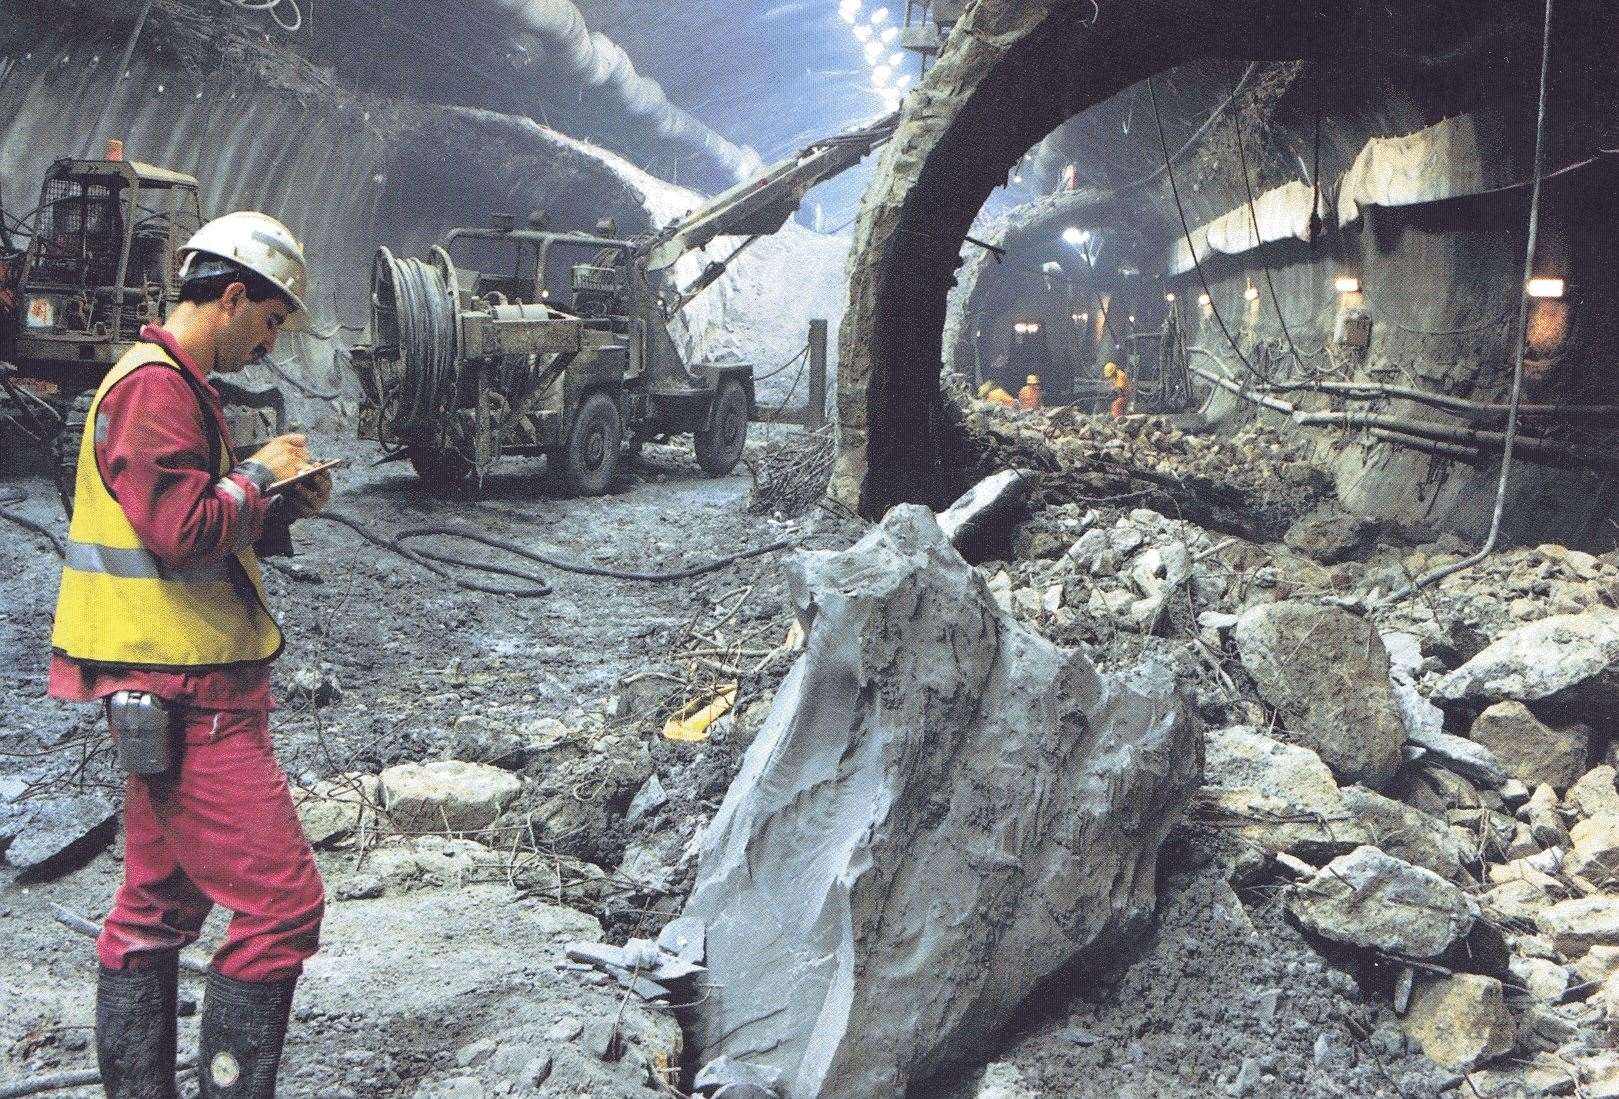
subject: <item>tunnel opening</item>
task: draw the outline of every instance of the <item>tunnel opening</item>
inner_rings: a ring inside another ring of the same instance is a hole
[[[1168,316],[1206,370],[1289,386],[1330,374],[1411,383],[1498,404],[1516,333],[1493,329],[1471,311],[1483,299],[1516,302],[1524,239],[1538,53],[1521,48],[1482,68],[1465,63],[1533,35],[1537,4],[1508,5],[1487,26],[1468,25],[1457,10],[1330,13],[1325,6],[1257,11],[1162,40],[1090,18],[1090,5],[1047,4],[1036,13],[982,5],[958,30],[864,204],[844,340],[843,449],[834,491],[872,517],[902,499],[942,504],[982,472],[936,379],[955,373],[970,394],[986,381],[1020,386],[1037,364],[1054,373],[1056,398],[1121,348],[1156,343]],[[1208,178],[1180,162],[1174,205],[1161,177],[1149,195],[1120,203],[1056,137],[1112,97],[1141,98],[1141,79],[1156,72],[1159,96],[1186,79],[1289,56],[1297,79],[1275,101],[1276,145],[1250,130],[1245,151],[1217,126],[1199,153],[1205,165],[1223,142],[1227,169]],[[1568,273],[1586,241],[1613,238],[1610,218],[1578,199],[1607,187],[1600,113],[1614,91],[1588,46],[1610,15],[1584,6],[1555,24],[1551,136],[1538,263]],[[1424,450],[1376,435],[1345,442],[1321,441],[1347,506],[1472,534],[1480,531],[1480,497],[1493,474],[1490,448]],[[1536,302],[1530,323],[1531,382],[1547,401],[1602,406],[1606,387],[1581,363],[1603,346],[1612,327],[1608,273],[1589,266],[1572,278],[1588,289],[1558,304]],[[1515,537],[1597,538],[1611,493],[1609,467],[1573,471],[1533,465],[1513,478]],[[1465,131],[1470,146],[1453,145],[1450,190],[1393,198],[1372,164],[1402,140],[1440,144]],[[1004,220],[987,240],[1009,254],[982,255],[976,217],[989,195],[1035,163],[1050,172],[1066,157],[1071,179]],[[1275,202],[1303,222],[1292,234],[1262,229],[1258,240],[1212,248],[1202,233],[1249,236],[1246,220]],[[1195,377],[1196,407],[1217,421],[1271,413]],[[1130,292],[1100,282],[1065,238],[1103,241],[1108,276],[1140,273]],[[1145,238],[1135,249],[1106,245],[1107,230]],[[1250,372],[1259,358],[1277,364],[1275,380]],[[1569,423],[1547,426],[1548,441],[1582,429]],[[1374,194],[1339,198],[1340,187],[1369,185]],[[1473,163],[1487,164],[1486,179],[1461,179]],[[1298,406],[1308,415],[1330,406],[1307,398]],[[1235,157],[1250,157],[1234,190]],[[1367,318],[1368,347],[1352,346]],[[1472,460],[1435,469],[1434,457]],[[1552,492],[1579,505],[1552,506]]]

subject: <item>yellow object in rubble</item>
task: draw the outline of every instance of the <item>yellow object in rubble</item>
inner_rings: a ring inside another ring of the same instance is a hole
[[[663,730],[663,736],[671,741],[688,742],[700,742],[707,739],[710,726],[733,707],[739,684],[733,682],[723,687],[711,698],[694,700],[668,719]]]

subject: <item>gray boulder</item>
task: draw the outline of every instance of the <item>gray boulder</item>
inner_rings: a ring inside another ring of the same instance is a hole
[[[437,761],[424,764],[401,764],[384,770],[379,779],[384,808],[395,827],[405,832],[471,832],[487,828],[521,792],[521,780],[508,772],[488,765],[458,761]]]
[[[24,799],[29,784],[20,779],[0,777],[0,861],[21,881],[41,878],[83,864],[112,842],[117,833],[118,807],[113,800],[93,790]]]
[[[1284,902],[1287,913],[1305,930],[1334,943],[1417,960],[1438,959],[1469,935],[1481,912],[1473,899],[1435,873],[1384,853],[1375,847],[1366,846],[1332,861],[1313,877],[1289,889]]]
[[[1475,883],[1466,868],[1477,861],[1476,852],[1443,820],[1361,787],[1349,787],[1342,792],[1343,803],[1369,834],[1368,843],[1395,857],[1437,873],[1451,882],[1465,887]]]
[[[1318,510],[1297,520],[1284,534],[1284,542],[1290,547],[1324,564],[1334,564],[1362,556],[1373,545],[1379,525],[1374,519],[1349,514],[1336,507]]]
[[[1558,697],[1559,701],[1578,701],[1610,707],[1619,702],[1619,677],[1614,668],[1619,659],[1619,611],[1601,608],[1579,614],[1551,616],[1510,631],[1438,682],[1434,696],[1443,700],[1491,703],[1504,700],[1533,701]]]
[[[687,1033],[699,1064],[726,1054],[781,1072],[786,1099],[834,1099],[895,1094],[953,1061],[980,1055],[1041,981],[1068,965],[1104,961],[1143,927],[1154,906],[1156,852],[1202,774],[1201,738],[1167,672],[1154,666],[1101,676],[1083,655],[1050,644],[1001,613],[980,576],[959,557],[926,509],[901,505],[847,552],[803,554],[790,566],[793,596],[809,628],[806,653],[792,669],[702,842],[698,881],[685,913],[707,925],[709,981]]]
[[[1521,702],[1509,700],[1492,704],[1474,721],[1470,733],[1471,739],[1489,749],[1509,774],[1532,786],[1545,782],[1559,790],[1567,789],[1584,774],[1590,750],[1591,730],[1581,723],[1557,728],[1543,723]]]
[[[1373,841],[1370,832],[1347,806],[1327,766],[1308,748],[1285,744],[1242,725],[1208,733],[1204,788],[1199,795],[1199,818],[1272,852],[1286,852],[1314,862],[1324,861]]]
[[[1315,751],[1343,783],[1359,783],[1379,790],[1393,777],[1399,765],[1406,732],[1390,683],[1390,661],[1377,631],[1368,621],[1339,608],[1299,602],[1282,602],[1254,607],[1242,615],[1233,632],[1244,668],[1252,676],[1263,698],[1278,711],[1291,737]]]

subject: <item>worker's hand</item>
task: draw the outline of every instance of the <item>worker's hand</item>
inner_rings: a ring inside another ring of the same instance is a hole
[[[325,508],[332,492],[332,477],[329,470],[323,470],[307,479],[286,489],[284,493],[289,516],[294,520],[308,518],[317,514]]]
[[[302,434],[288,434],[274,438],[251,456],[251,460],[260,463],[270,470],[274,480],[281,481],[291,477],[311,463],[306,436]],[[330,482],[327,478],[328,490]]]

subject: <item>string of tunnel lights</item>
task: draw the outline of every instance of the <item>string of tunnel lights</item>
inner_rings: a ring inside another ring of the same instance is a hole
[[[901,72],[906,60],[905,54],[899,43],[901,29],[887,6],[878,6],[866,14],[864,0],[839,0],[838,15],[850,29],[863,54],[872,90],[881,97],[889,110],[897,109],[901,100],[914,81],[913,74]]]

